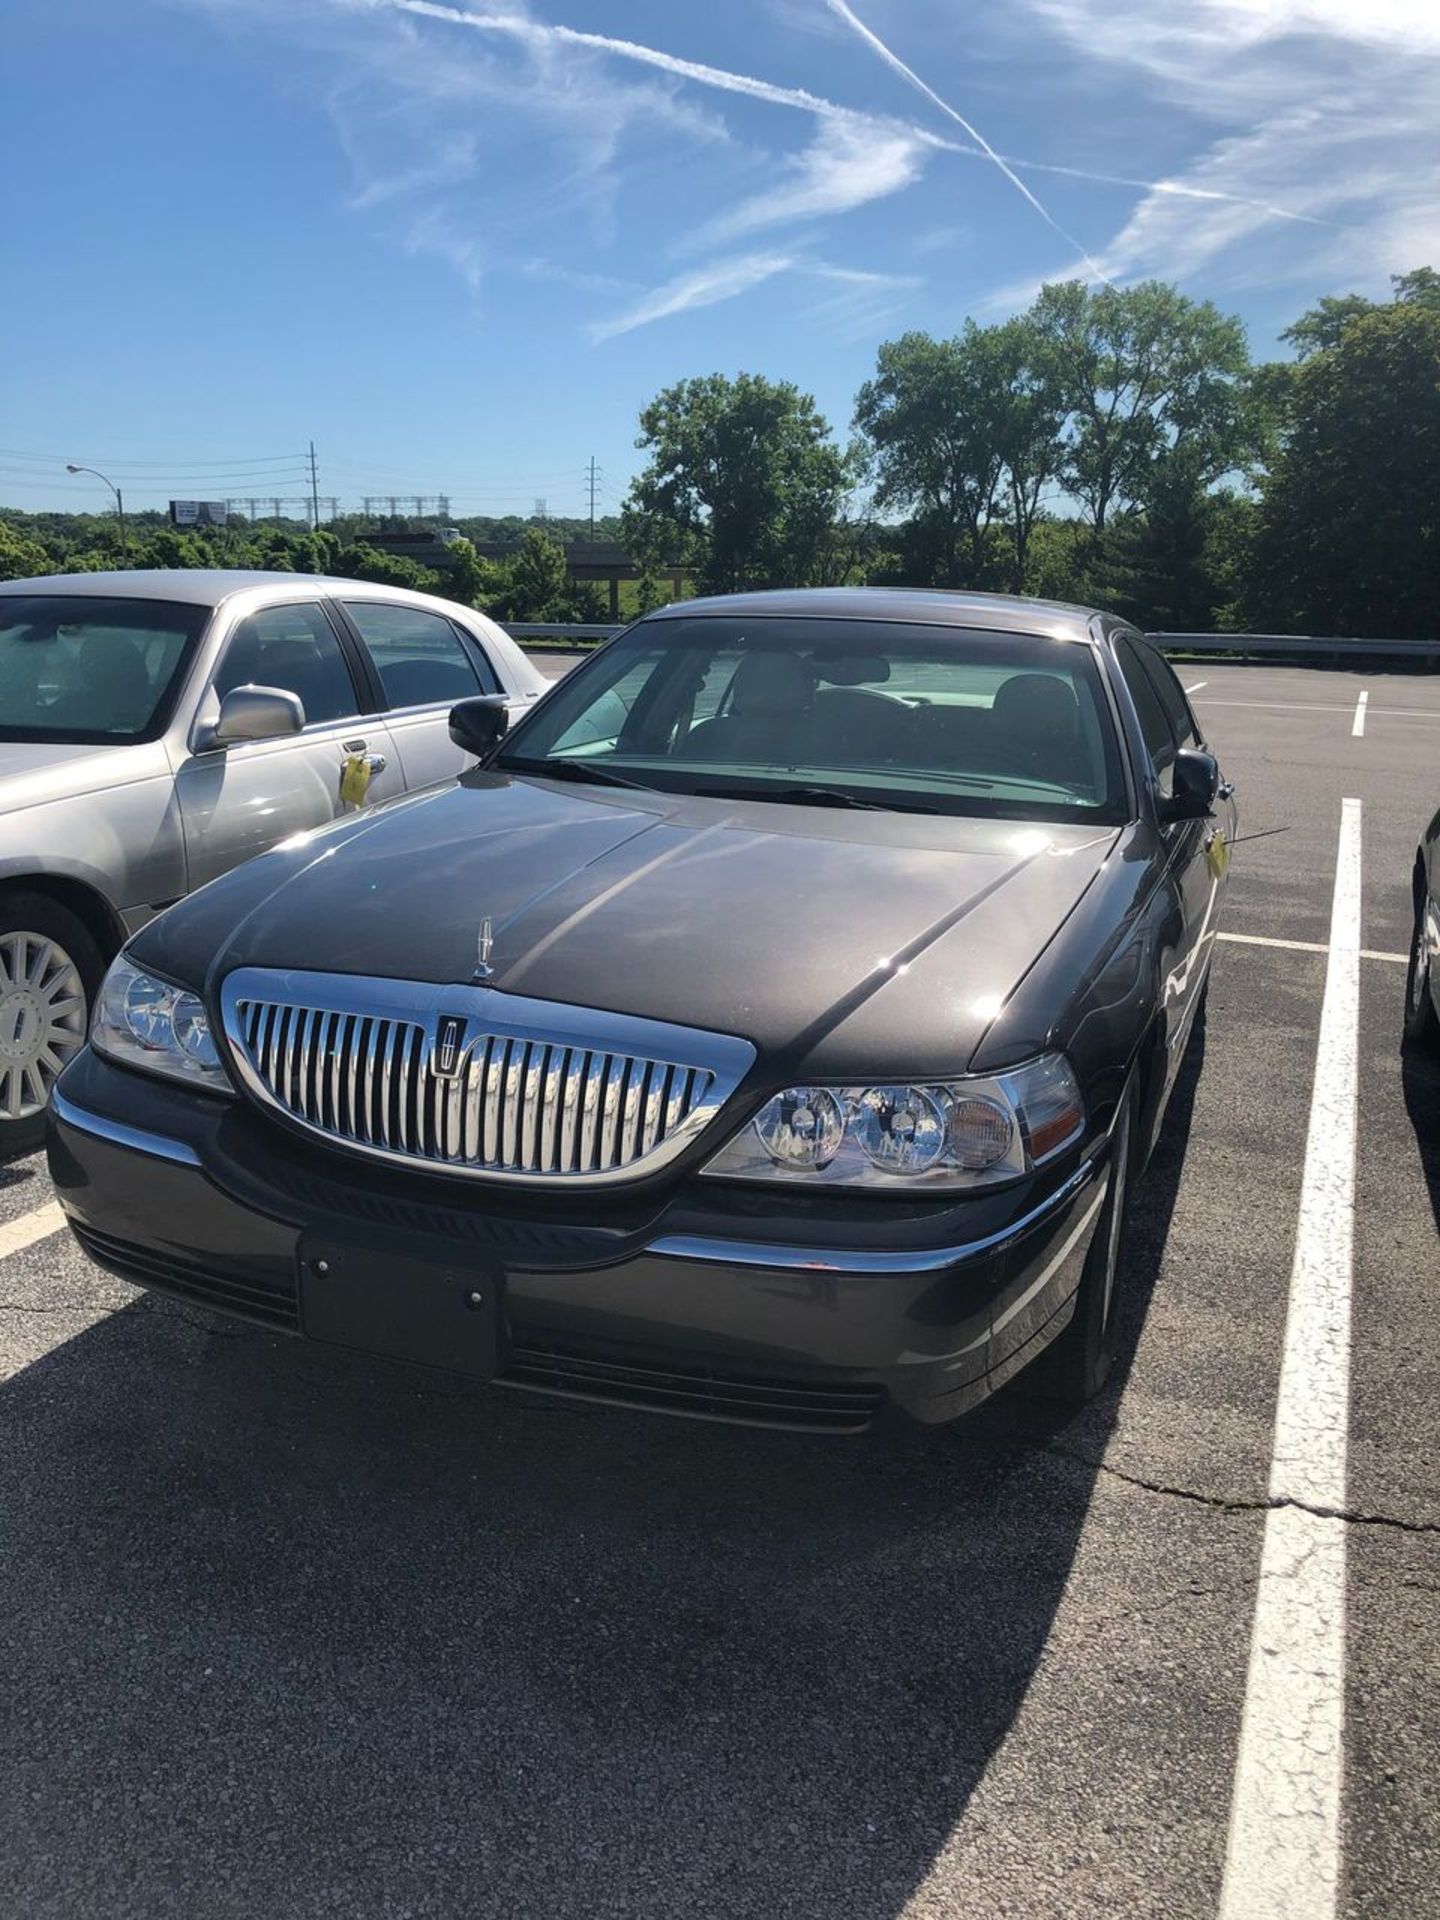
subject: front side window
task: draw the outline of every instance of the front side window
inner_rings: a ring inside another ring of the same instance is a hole
[[[1162,701],[1155,679],[1147,670],[1138,646],[1126,635],[1120,635],[1115,644],[1116,658],[1135,705],[1147,753],[1158,789],[1166,797],[1171,792],[1173,763],[1178,742]]]
[[[0,740],[106,744],[155,738],[168,721],[181,679],[210,611],[205,606],[85,595],[0,594]]]
[[[306,726],[344,719],[360,712],[356,691],[343,650],[322,608],[314,602],[268,607],[238,622],[215,678],[215,690],[221,698],[239,686],[254,685],[294,693],[301,701]]]
[[[1199,737],[1188,701],[1175,673],[1161,655],[1149,643],[1134,641],[1132,645],[1153,685],[1170,725],[1172,734],[1179,746],[1192,747],[1198,744]]]
[[[343,602],[345,611],[365,642],[380,677],[389,708],[453,702],[499,688],[484,686],[453,625],[444,616],[396,604],[366,601]]]
[[[1119,755],[1096,664],[1088,645],[1034,636],[879,621],[696,616],[641,623],[572,675],[510,735],[494,764],[524,773],[560,768],[559,777],[621,780],[673,791],[765,798],[785,797],[992,817],[1113,821],[1126,817]]]

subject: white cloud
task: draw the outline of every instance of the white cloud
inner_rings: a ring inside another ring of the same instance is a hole
[[[1193,0],[1160,16],[1150,0],[1026,0],[1031,13],[1070,42],[1077,58],[1110,67],[1150,103],[1177,108],[1209,132],[1192,166],[1144,194],[1118,232],[1098,252],[1110,277],[1204,279],[1207,289],[1266,284],[1383,286],[1384,277],[1440,254],[1440,205],[1435,190],[1435,129],[1440,123],[1440,8],[1414,0],[1375,0],[1364,9],[1348,0]],[[1271,229],[1264,206],[1281,205],[1306,221]],[[1056,262],[1055,273],[1075,272],[1075,262]],[[998,302],[1024,291],[1017,286],[995,296]]]
[[[592,339],[598,342],[688,310],[730,299],[792,268],[796,263],[789,255],[760,253],[722,259],[682,274],[652,290],[630,308],[605,321],[593,323],[589,329]]]
[[[773,185],[707,225],[700,237],[706,240],[726,240],[767,227],[839,214],[909,187],[919,176],[931,150],[906,129],[850,115],[823,120],[810,147],[783,164]]]

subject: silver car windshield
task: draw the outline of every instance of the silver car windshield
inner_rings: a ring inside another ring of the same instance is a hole
[[[210,612],[205,606],[85,595],[0,594],[0,740],[111,743],[154,738],[167,722],[180,679]]]
[[[1125,792],[1115,732],[1091,647],[1045,636],[884,621],[698,616],[641,623],[562,683],[509,738],[493,765],[519,772],[688,792],[1063,822],[1125,819]]]

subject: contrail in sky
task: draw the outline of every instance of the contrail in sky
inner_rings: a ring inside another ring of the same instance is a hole
[[[826,0],[830,10],[853,29],[877,54],[882,60],[940,110],[961,127],[1048,225],[1083,259],[1094,277],[1109,285],[1109,277],[1080,242],[1068,233],[1018,175],[1013,168],[989,143],[974,125],[937,93],[877,36],[853,11],[845,0]]]
[[[379,11],[396,11],[467,27],[473,30],[534,45],[569,45],[627,60],[708,87],[804,112],[818,118],[856,121],[874,117],[802,89],[788,87],[674,55],[629,40],[511,15],[487,14],[433,0],[347,0],[350,5]],[[962,116],[941,99],[867,28],[841,0],[826,0],[879,54],[882,58],[964,129],[974,143],[968,147],[916,127],[905,127],[917,140],[935,149],[991,160],[1060,236],[1084,258],[1098,278],[1105,278],[1084,248],[1058,224],[1016,174],[1020,169],[1196,199],[1225,201],[1250,206],[1278,218],[1322,225],[1327,223],[1243,196],[1173,183],[1138,180],[1080,168],[1022,160],[1000,154]]]

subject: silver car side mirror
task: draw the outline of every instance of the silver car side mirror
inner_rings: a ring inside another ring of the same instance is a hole
[[[233,689],[221,700],[218,719],[196,739],[196,751],[298,734],[305,725],[304,707],[298,695],[278,688],[244,684]]]

